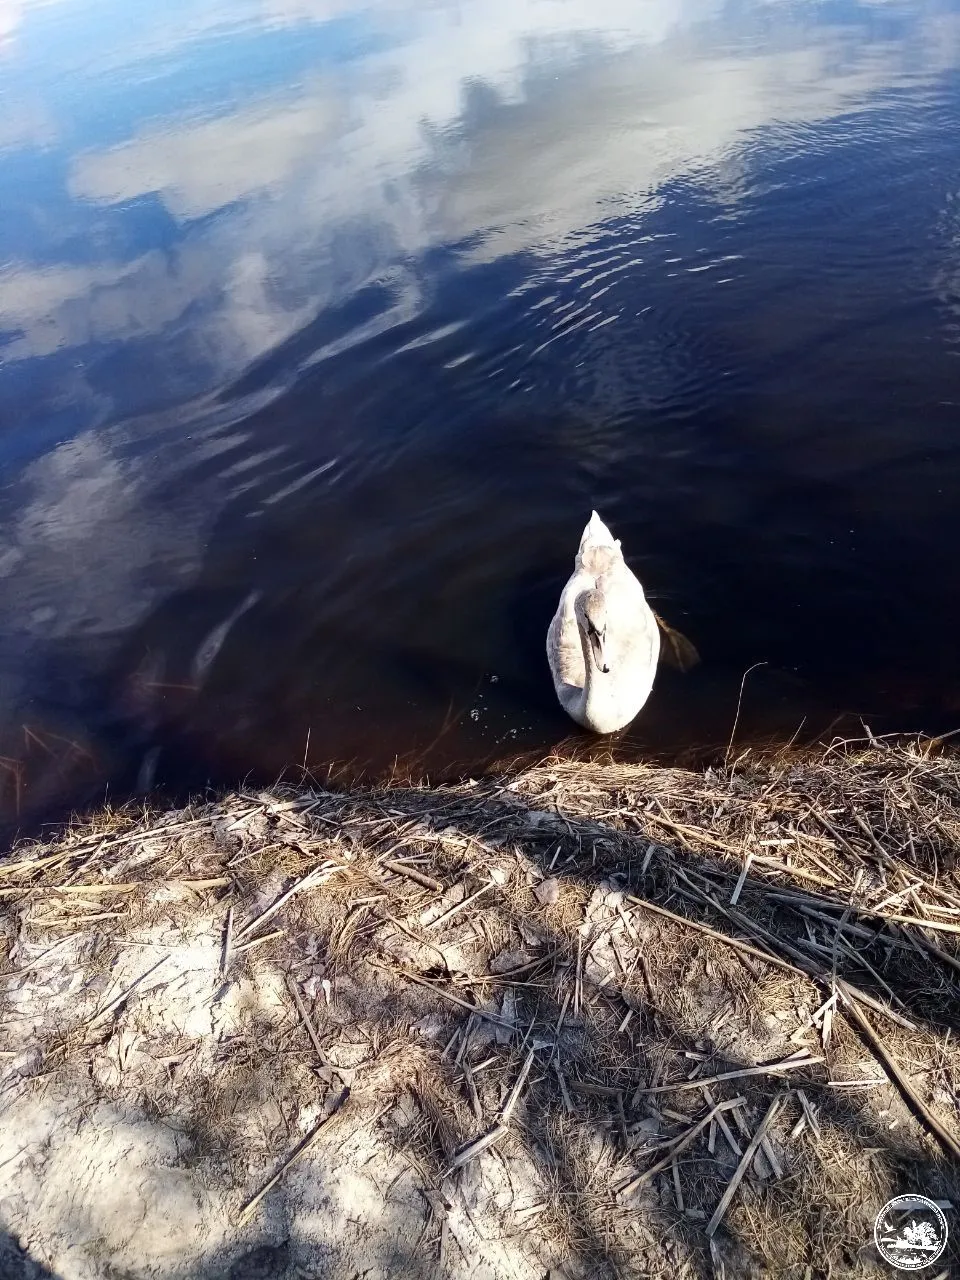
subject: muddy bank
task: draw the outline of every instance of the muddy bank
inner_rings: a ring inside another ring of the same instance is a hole
[[[873,1217],[891,1195],[916,1191],[953,1206],[960,1195],[960,1070],[954,1044],[960,1018],[960,760],[928,742],[878,742],[754,759],[700,772],[610,763],[548,762],[514,776],[444,787],[248,792],[172,812],[102,811],[47,842],[18,846],[0,864],[0,1250],[4,1275],[79,1280],[434,1277],[886,1276],[873,1251]],[[945,1210],[954,1237],[930,1276],[957,1262],[955,1211]]]

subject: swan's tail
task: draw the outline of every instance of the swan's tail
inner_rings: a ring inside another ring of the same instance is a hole
[[[592,574],[598,578],[622,560],[622,553],[619,541],[614,539],[610,531],[594,510],[583,533],[576,561],[578,568]]]

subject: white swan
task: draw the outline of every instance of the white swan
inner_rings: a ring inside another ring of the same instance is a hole
[[[558,699],[570,716],[581,725],[599,734],[610,734],[628,725],[643,707],[651,692],[660,652],[660,630],[662,626],[667,644],[665,655],[685,670],[698,660],[695,649],[682,636],[666,627],[648,605],[640,582],[626,564],[619,544],[594,510],[581,539],[573,574],[565,587],[547,635],[547,654]]]

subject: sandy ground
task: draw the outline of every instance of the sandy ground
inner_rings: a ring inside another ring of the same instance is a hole
[[[211,1280],[431,1278],[889,1276],[873,1252],[872,1219],[890,1195],[917,1190],[942,1202],[955,1233],[929,1280],[957,1265],[960,1065],[954,1042],[960,1005],[960,788],[957,761],[905,746],[857,753],[759,762],[718,773],[553,763],[514,778],[431,791],[400,787],[338,795],[310,789],[241,795],[174,813],[103,813],[49,843],[18,847],[0,867],[0,1274],[7,1280]]]

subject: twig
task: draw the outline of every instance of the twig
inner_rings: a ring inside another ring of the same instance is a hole
[[[632,904],[643,908],[710,936],[735,949],[754,956],[774,966],[793,973],[798,973],[805,978],[809,976],[794,965],[766,951],[716,930],[709,926],[629,894],[626,900]]]
[[[689,827],[675,822],[664,815],[660,815],[645,811],[642,816],[644,821],[650,821],[665,826],[683,839],[685,837],[692,837],[702,843],[732,855],[738,858],[742,856],[742,851],[698,829]]]
[[[375,915],[389,923],[412,940],[420,947],[427,947],[437,955],[445,969],[450,972],[445,953],[440,946],[422,939],[402,921],[384,909],[374,904],[372,910]]]
[[[267,942],[275,940],[284,936],[286,931],[283,929],[278,929],[274,931],[260,936],[249,941],[232,947],[232,955],[238,955],[244,953]]]
[[[133,981],[129,986],[94,1015],[87,1024],[87,1031],[91,1029],[99,1022],[123,1004],[136,989],[171,957],[173,953],[169,952],[158,960],[146,971]]]
[[[234,908],[231,906],[228,910],[226,922],[221,962],[221,973],[225,978],[230,962],[233,937],[233,928]]]
[[[712,1237],[723,1218],[736,1191],[765,1136],[783,1105],[784,1094],[774,1098],[758,1128],[746,1149],[729,1183],[706,1228],[707,1238]]]
[[[864,862],[862,855],[858,851],[837,828],[833,826],[823,813],[815,806],[811,805],[809,811],[830,834],[854,859],[861,867]]]
[[[303,1002],[295,980],[289,971],[286,975],[286,983],[305,1028],[314,1047],[321,1065],[325,1067],[329,1065],[307,1009]]]
[[[158,827],[151,827],[139,832],[132,832],[107,840],[98,835],[92,835],[81,840],[66,853],[60,852],[38,859],[28,858],[0,866],[0,876],[19,874],[25,871],[39,869],[49,864],[89,854],[91,844],[96,844],[95,851],[98,855],[111,849],[150,840],[158,840],[172,834],[177,834],[192,828],[211,825],[212,816],[208,815],[203,817]]]
[[[947,965],[960,975],[960,960],[937,946],[922,934],[915,939],[924,950],[938,961]],[[914,941],[914,936],[909,934],[910,941]],[[887,943],[887,937],[882,940]]]
[[[925,1105],[896,1061],[888,1051],[862,1011],[858,1006],[857,1000],[847,984],[838,979],[837,986],[844,999],[844,1007],[874,1054],[898,1089],[905,1102],[914,1115],[937,1141],[946,1155],[960,1164],[960,1143],[952,1133],[948,1131]]]
[[[433,992],[437,995],[446,1000],[468,1010],[472,1014],[509,1029],[512,1033],[517,1029],[512,1021],[486,1011],[445,991],[437,985],[427,981],[405,970],[382,965],[368,958],[367,963],[383,972],[401,976]]]
[[[858,812],[854,809],[852,813],[854,820],[869,840],[877,854],[881,863],[885,866],[889,866],[890,862],[890,855],[882,846],[879,842],[867,820]]]
[[[741,1079],[761,1075],[778,1075],[783,1072],[822,1063],[824,1059],[818,1055],[787,1059],[775,1064],[746,1068],[714,1075],[709,1077],[638,1089],[635,1096],[684,1091],[701,1088],[705,1084],[710,1085],[728,1080]]]
[[[761,957],[831,990],[833,978],[821,963],[815,963],[797,947],[759,925],[756,921],[740,912],[729,909],[695,886],[679,867],[676,873],[685,883],[690,893],[725,916],[734,924],[770,946],[782,949],[796,961],[791,964],[778,957],[772,957],[761,951]],[[868,1006],[909,1031],[916,1031],[916,1025],[884,1004],[848,982],[847,985],[861,1003]],[[716,933],[716,937],[730,941],[723,933]]]
[[[732,750],[741,712],[745,683],[748,675],[754,670],[768,665],[766,661],[761,661],[754,664],[745,671],[742,678],[738,698],[736,712],[726,752],[724,758],[724,767],[728,768],[729,757]]]
[[[242,1226],[249,1220],[257,1206],[273,1187],[277,1185],[290,1168],[304,1156],[314,1144],[323,1129],[335,1116],[341,1112],[351,1096],[349,1088],[344,1088],[330,1111],[299,1144],[271,1178],[240,1209],[237,1219],[237,1225]]]
[[[271,917],[297,893],[305,889],[313,887],[318,884],[323,876],[335,869],[341,869],[338,864],[331,864],[325,863],[311,871],[278,898],[269,906],[240,930],[236,935],[236,941],[240,940]]]
[[[494,882],[490,881],[477,891],[460,902],[456,903],[441,915],[423,925],[424,929],[432,929],[444,924],[461,911],[474,902],[481,896],[495,886]]]
[[[412,867],[407,865],[402,862],[386,858],[379,863],[385,869],[410,880],[424,888],[437,892],[443,892],[442,883]]]
[[[881,975],[877,972],[864,956],[841,937],[838,928],[838,951],[842,952],[846,957],[865,968],[874,980],[886,993],[893,1004],[897,1005],[905,1011],[908,1007]]]
[[[53,917],[47,917],[29,916],[29,924],[46,927],[60,927],[67,926],[74,930],[78,925],[87,925],[91,923],[108,919],[121,919],[128,918],[128,912],[123,911],[119,912],[101,912],[74,914],[69,916]]]
[[[46,893],[87,896],[100,896],[111,893],[130,893],[143,886],[142,882],[130,882],[126,883],[102,883],[94,885],[26,886],[0,889],[0,896],[5,897],[26,893],[35,887]]]

